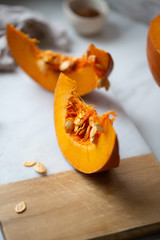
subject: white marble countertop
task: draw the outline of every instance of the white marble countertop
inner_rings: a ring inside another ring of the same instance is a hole
[[[41,0],[37,6],[37,1],[32,2],[26,2],[25,5],[37,10],[46,15],[48,19],[55,19],[61,22],[65,27],[71,40],[71,54],[81,55],[87,47],[90,42],[92,42],[98,47],[110,52],[113,57],[115,65],[114,69],[110,77],[112,91],[114,91],[119,102],[123,107],[149,145],[152,151],[160,162],[160,143],[159,139],[160,129],[160,89],[156,84],[150,72],[147,61],[146,52],[146,41],[148,29],[147,25],[135,21],[116,12],[110,11],[109,17],[106,26],[101,34],[97,36],[88,38],[83,37],[77,34],[70,25],[63,14],[62,15],[61,1],[48,1],[48,5],[42,2]]]
[[[33,2],[26,2],[25,5],[43,13],[48,19],[53,20],[60,21],[65,27],[71,40],[71,51],[69,54],[80,56],[87,48],[90,42],[112,54],[115,64],[114,69],[110,77],[111,88],[108,94],[103,90],[97,91],[86,96],[85,100],[90,103],[97,105],[97,109],[102,112],[112,108],[119,113],[120,117],[116,120],[115,125],[119,138],[120,146],[120,154],[122,158],[145,153],[152,151],[160,162],[160,145],[159,141],[160,127],[160,90],[154,81],[149,70],[146,57],[146,39],[148,27],[140,23],[134,21],[117,13],[110,11],[108,22],[102,34],[94,37],[83,37],[78,35],[71,27],[62,13],[61,1],[48,1]],[[1,134],[0,143],[0,184],[7,183],[40,176],[33,171],[30,171],[22,166],[22,162],[28,160],[37,160],[45,164],[48,170],[48,174],[66,170],[72,169],[70,165],[65,161],[58,147],[54,133],[53,110],[53,94],[48,92],[40,87],[23,72],[19,69],[14,73],[0,73],[0,130]],[[143,238],[146,239],[160,239],[155,237],[153,238]]]

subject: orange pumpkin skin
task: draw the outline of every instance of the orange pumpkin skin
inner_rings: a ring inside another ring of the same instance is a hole
[[[89,137],[87,141],[83,141],[85,138],[80,139],[72,133],[66,132],[64,127],[66,119],[67,114],[68,102],[76,96],[73,93],[77,92],[76,87],[76,81],[69,78],[62,73],[61,73],[56,87],[54,99],[54,115],[55,129],[58,143],[61,150],[64,156],[73,167],[82,172],[87,174],[99,172],[108,170],[119,166],[119,154],[118,141],[116,133],[112,125],[112,120],[108,116],[104,114],[108,118],[102,117],[98,117],[98,121],[103,127],[104,131],[100,133],[100,135],[96,144],[91,143]],[[73,109],[72,113],[76,115],[75,112],[81,109],[75,110]],[[79,99],[78,100],[81,104],[85,103]]]
[[[73,61],[74,57],[68,57],[64,55],[54,52],[50,50],[42,51],[35,45],[38,41],[35,39],[30,39],[27,35],[16,29],[12,25],[8,24],[6,32],[7,36],[8,45],[12,54],[12,55],[19,66],[33,79],[39,84],[46,89],[52,92],[54,92],[56,85],[60,72],[64,72],[67,76],[77,81],[77,85],[78,93],[81,95],[87,94],[97,87],[97,84],[100,79],[104,77],[108,77],[113,67],[113,62],[112,58],[110,54],[102,50],[98,49],[91,43],[89,47],[85,54],[80,58],[75,60],[72,67],[69,69],[64,71],[59,69],[57,64],[54,60],[55,60],[55,55],[61,61],[62,59],[66,60]],[[94,55],[96,58],[95,63],[90,57],[90,55]]]
[[[150,69],[153,76],[158,85],[160,86],[160,15],[159,15],[151,21],[149,28],[147,39],[147,57]]]

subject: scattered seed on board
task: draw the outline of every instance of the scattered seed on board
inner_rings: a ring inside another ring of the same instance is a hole
[[[36,161],[25,161],[27,162],[23,162],[23,164],[25,167],[29,167],[35,165],[36,163]]]
[[[15,210],[17,213],[21,213],[25,211],[27,206],[26,207],[26,203],[23,201],[19,203],[18,203],[15,208]]]
[[[46,171],[46,169],[44,165],[40,163],[36,163],[34,167],[34,170],[38,172],[39,173],[45,173]]]

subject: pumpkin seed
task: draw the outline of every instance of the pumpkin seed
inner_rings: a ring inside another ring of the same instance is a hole
[[[53,63],[58,63],[59,60],[58,60],[57,56],[53,56],[50,62]]]
[[[21,213],[25,211],[26,207],[26,203],[23,201],[19,203],[18,203],[15,208],[15,210],[17,213]]]
[[[46,73],[48,68],[47,69],[47,64],[45,63],[43,59],[38,59],[37,61],[37,65],[42,72],[45,73]]]
[[[77,116],[82,119],[84,116],[85,115],[84,112],[82,113],[81,113]]]
[[[82,122],[81,118],[76,118],[74,122],[75,125],[80,125],[81,121]]]
[[[90,55],[89,57],[88,55],[88,59],[94,62],[96,61],[96,56],[94,55]]]
[[[93,126],[90,132],[90,138],[91,138],[95,136],[97,132],[97,127],[95,126]]]
[[[98,123],[95,123],[95,128],[96,126],[97,131],[102,132],[104,131],[103,127]]]
[[[68,69],[71,65],[71,62],[69,60],[65,60],[67,61],[62,62],[59,67],[60,72],[61,71],[64,71]]]
[[[96,135],[90,138],[90,142],[94,144],[97,142],[97,136]]]
[[[64,127],[66,132],[71,132],[73,130],[74,126],[74,122],[72,118],[69,119],[65,122]]]
[[[89,123],[92,128],[95,124],[92,118],[93,117],[89,118]]]
[[[23,165],[27,167],[28,167],[32,166],[36,164],[36,161],[25,161],[27,162],[23,162]]]
[[[39,173],[45,173],[46,171],[46,169],[44,165],[40,163],[36,163],[35,167],[34,165],[34,170],[38,172]]]
[[[96,136],[97,132],[103,132],[103,128],[100,124],[96,123],[92,128],[90,132],[90,141],[93,143],[95,143],[97,139],[97,134]]]
[[[76,62],[78,58],[74,56],[74,57],[71,58],[71,65],[75,64],[75,62]]]

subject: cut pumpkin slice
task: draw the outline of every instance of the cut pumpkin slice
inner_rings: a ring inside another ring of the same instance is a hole
[[[97,48],[91,43],[88,49],[81,58],[78,58],[57,53],[50,50],[43,51],[39,49],[35,44],[39,41],[35,39],[30,39],[27,35],[16,29],[12,25],[8,24],[6,34],[7,32],[7,37],[8,45],[10,49],[12,55],[17,63],[29,76],[46,89],[50,91],[54,92],[56,85],[60,72],[64,72],[69,77],[76,80],[78,93],[82,95],[86,94],[90,92],[95,88],[105,87],[108,91],[109,85],[108,77],[113,67],[113,62],[112,58],[110,54],[104,51]]]
[[[103,114],[100,117],[92,105],[87,105],[79,96],[77,92],[77,88],[76,81],[67,77],[62,72],[59,78],[55,92],[54,101],[54,118],[56,134],[59,146],[62,152],[65,157],[73,167],[82,172],[87,173],[93,173],[108,170],[108,169],[117,167],[119,164],[119,159],[118,142],[116,133],[113,127],[113,122],[115,118],[116,114],[114,111],[110,111]],[[110,115],[114,116],[111,120]]]
[[[160,86],[160,15],[159,15],[151,21],[149,28],[147,40],[147,56],[150,69],[153,76],[158,85]]]

